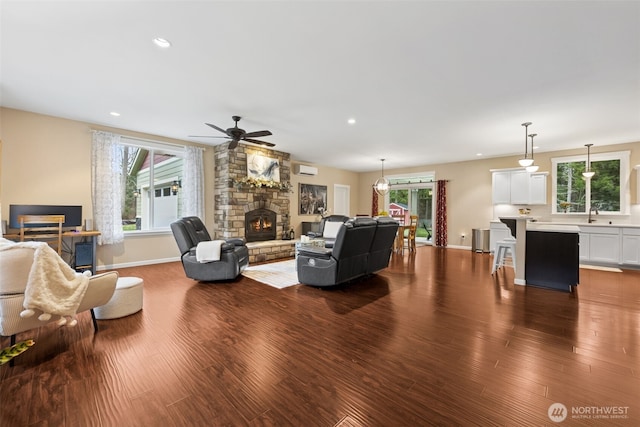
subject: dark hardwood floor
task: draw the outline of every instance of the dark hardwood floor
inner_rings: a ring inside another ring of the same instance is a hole
[[[514,426],[573,425],[640,426],[640,271],[609,272],[581,269],[581,284],[573,294],[513,285],[513,271],[507,267],[491,277],[489,255],[454,249],[420,248],[416,254],[393,255],[390,267],[375,276],[328,291],[300,285],[279,290],[243,277],[233,283],[201,284],[186,278],[179,263],[121,269],[122,275],[144,278],[144,311],[121,319],[99,321],[100,332],[93,334],[89,313],[82,313],[76,328],[59,328],[53,325],[18,335],[18,339],[35,338],[36,345],[16,359],[15,367],[0,366],[0,426],[356,426],[503,425]],[[566,420],[556,425],[547,414],[552,403],[563,403],[569,412]],[[616,409],[616,418],[602,413]],[[7,346],[10,339],[2,337],[0,346]]]

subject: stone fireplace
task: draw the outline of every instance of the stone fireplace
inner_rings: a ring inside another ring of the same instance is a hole
[[[276,231],[276,221],[277,215],[275,211],[268,209],[261,208],[248,211],[245,215],[245,237],[247,242],[263,241],[268,240],[275,240],[277,234]]]
[[[247,176],[247,156],[252,153],[278,160],[280,177],[280,182],[289,183],[291,174],[290,154],[257,146],[240,144],[233,150],[228,150],[228,144],[220,144],[214,148],[215,162],[215,172],[214,195],[215,201],[213,239],[224,239],[236,237],[245,237],[248,242],[253,242],[282,239],[283,232],[288,232],[290,228],[290,191],[276,188],[262,187],[258,188],[246,185],[237,185],[238,181]],[[245,215],[252,212],[258,212],[264,215],[257,218],[258,226],[262,228],[257,239],[252,236],[247,236],[247,225]],[[272,211],[269,217],[264,217],[265,211]],[[265,220],[270,223],[265,231]]]

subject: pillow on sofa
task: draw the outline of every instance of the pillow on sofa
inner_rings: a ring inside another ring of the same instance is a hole
[[[323,234],[323,238],[334,239],[336,238],[339,230],[343,223],[338,221],[333,221],[329,222],[325,222],[324,227]]]

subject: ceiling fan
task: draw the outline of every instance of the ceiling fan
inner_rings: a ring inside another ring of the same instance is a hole
[[[215,125],[209,123],[205,123],[206,125],[227,135],[226,137],[218,136],[190,136],[193,137],[226,138],[231,139],[228,149],[233,149],[237,147],[239,141],[243,141],[268,147],[273,147],[276,145],[269,142],[257,140],[252,138],[272,135],[271,131],[265,130],[252,132],[248,132],[238,127],[238,121],[242,118],[239,116],[232,116],[232,118],[235,122],[235,126],[225,130]]]

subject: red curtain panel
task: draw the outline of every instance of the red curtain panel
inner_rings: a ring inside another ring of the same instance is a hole
[[[447,220],[446,197],[446,180],[438,180],[437,183],[436,218],[435,245],[441,247],[447,247]]]
[[[372,212],[371,216],[374,217],[378,215],[378,195],[375,190],[376,189],[372,189],[372,203],[371,212]]]

